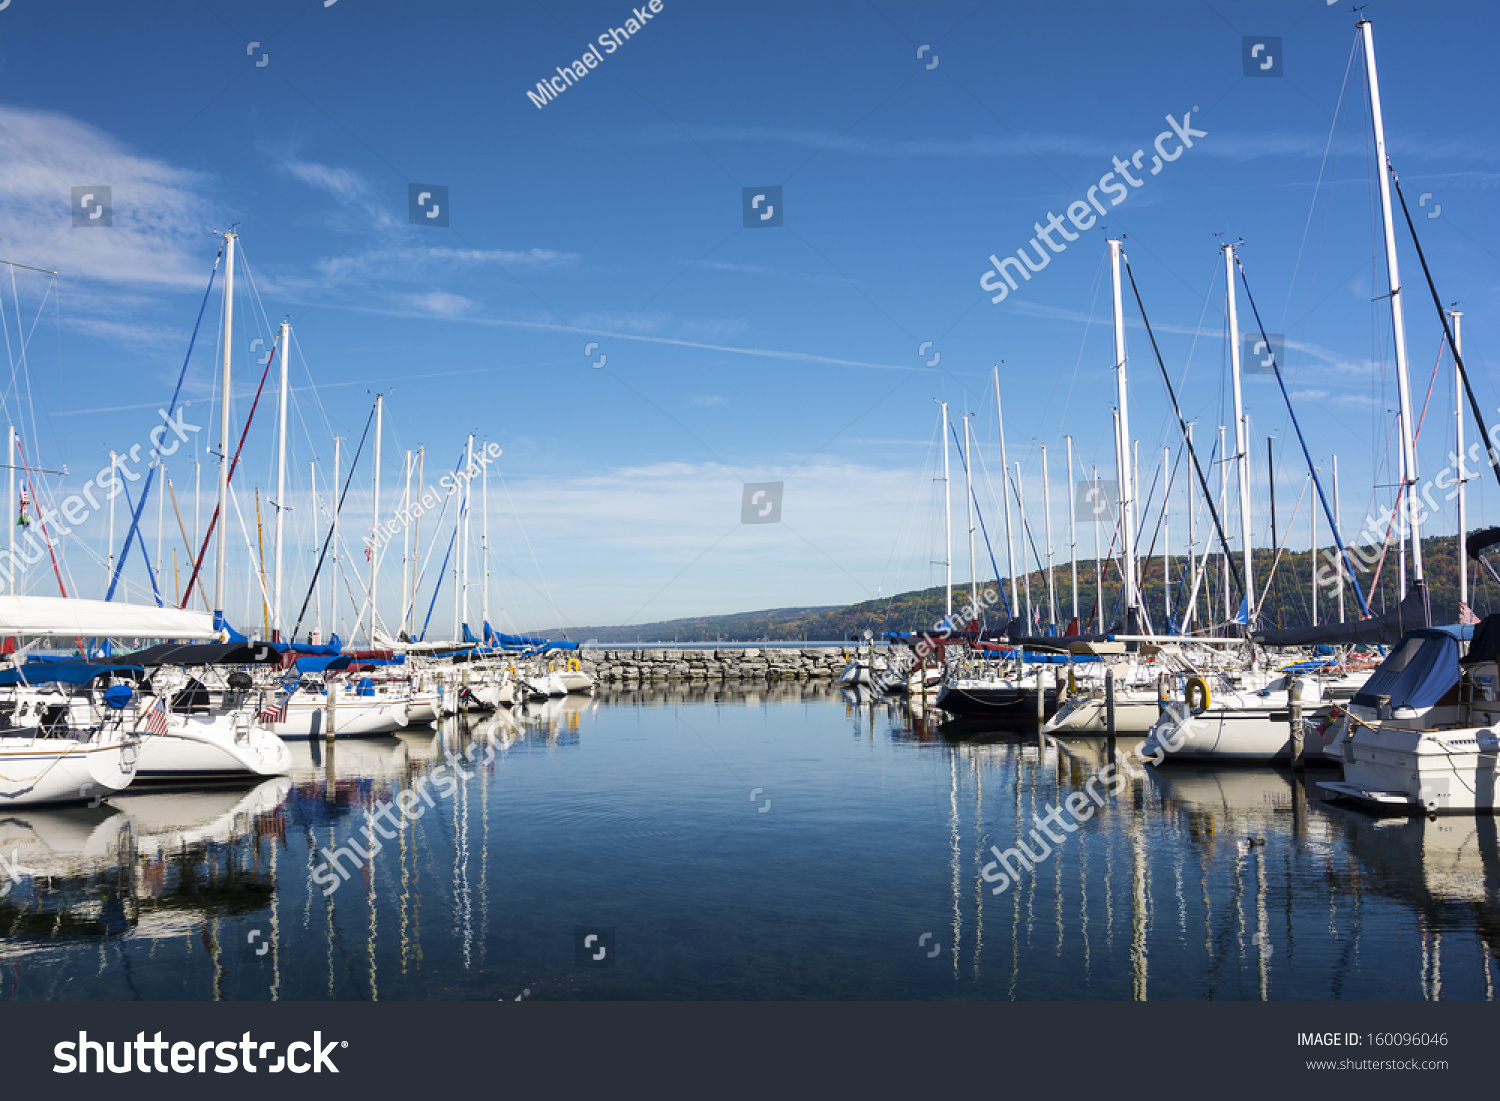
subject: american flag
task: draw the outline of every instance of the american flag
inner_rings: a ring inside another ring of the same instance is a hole
[[[158,697],[154,704],[146,713],[145,722],[147,727],[150,732],[159,736],[167,735],[169,728],[168,714],[161,697]]]
[[[260,713],[259,717],[263,722],[272,723],[284,723],[287,719],[288,713],[289,695],[282,697],[279,704],[268,705]]]

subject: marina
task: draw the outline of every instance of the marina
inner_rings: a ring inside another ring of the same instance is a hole
[[[111,126],[0,103],[6,155],[117,182],[72,185],[68,218],[0,172],[0,328],[11,376],[0,394],[9,518],[0,546],[0,1004],[44,1003],[989,1002],[1493,1002],[1499,977],[1500,449],[1485,259],[1473,259],[1489,119],[1448,135],[1432,119],[1454,44],[1382,14],[1382,93],[1372,12],[1333,12],[1290,53],[1299,83],[1282,82],[1282,38],[1243,35],[1244,69],[1182,85],[1179,71],[1219,57],[1192,44],[1128,98],[1099,75],[1157,32],[1154,18],[1094,27],[1059,97],[1099,135],[1003,120],[960,53],[1047,15],[970,11],[945,40],[900,14],[852,85],[842,42],[808,64],[851,101],[817,124],[776,106],[768,65],[820,38],[788,14],[715,120],[659,80],[684,62],[734,73],[758,28],[726,24],[715,50],[694,46],[714,16],[681,8],[624,51],[665,6],[652,0],[584,50],[507,13],[488,36],[456,33],[420,81],[377,88],[341,44],[297,59],[313,29],[379,20],[387,53],[427,48],[385,11],[327,0],[250,39],[211,136],[133,101]],[[504,108],[486,84],[578,55]],[[463,153],[378,152],[403,132]],[[599,102],[617,84],[651,113]],[[524,36],[546,53],[495,60]]]

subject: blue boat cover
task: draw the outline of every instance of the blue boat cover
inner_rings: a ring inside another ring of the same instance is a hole
[[[1417,629],[1406,634],[1352,699],[1357,706],[1376,707],[1378,696],[1389,695],[1392,708],[1408,707],[1420,710],[1431,707],[1460,681],[1459,655],[1461,638],[1465,632],[1458,627]]]
[[[344,655],[325,656],[321,655],[309,655],[296,658],[294,667],[298,674],[302,674],[329,671],[335,671],[347,668],[351,663],[351,659]]]
[[[34,683],[63,683],[79,685],[86,684],[101,676],[114,675],[138,680],[144,676],[145,671],[141,666],[76,662],[28,662],[19,669],[12,668],[0,673],[0,686]]]

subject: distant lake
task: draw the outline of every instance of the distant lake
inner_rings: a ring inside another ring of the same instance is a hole
[[[1500,852],[1494,818],[1380,819],[1323,805],[1300,777],[1268,769],[1148,771],[1122,780],[1119,793],[997,896],[990,845],[1006,850],[1110,762],[1102,739],[1044,740],[1037,732],[944,725],[901,706],[851,704],[828,685],[780,684],[759,689],[717,684],[616,691],[378,739],[295,743],[296,774],[254,786],[163,793],[128,792],[98,808],[0,813],[0,850],[27,869],[0,898],[0,998],[9,999],[1312,999],[1493,999],[1500,931]],[[340,880],[322,854],[362,842],[367,813],[390,804],[423,808],[413,821],[392,810],[378,851]],[[455,780],[447,752],[471,775]],[[1137,743],[1119,739],[1116,762]]]

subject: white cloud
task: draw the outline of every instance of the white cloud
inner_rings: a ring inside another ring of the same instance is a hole
[[[0,239],[5,242],[7,260],[58,270],[64,279],[167,286],[201,286],[205,277],[205,254],[213,244],[209,233],[222,219],[216,205],[200,193],[210,185],[208,178],[129,151],[117,138],[61,113],[0,105]],[[110,187],[112,226],[73,227],[72,187]]]

